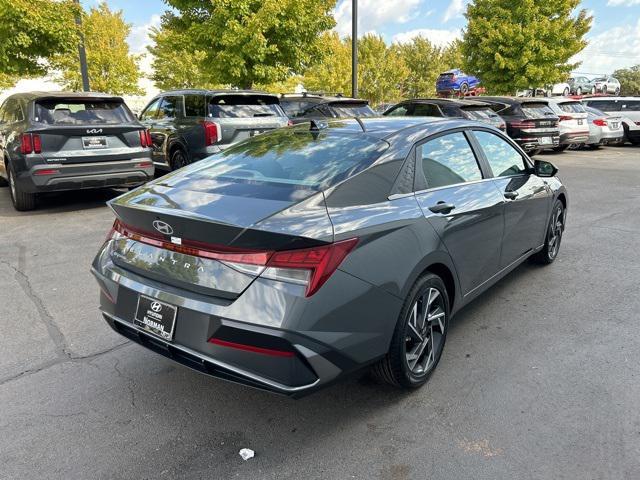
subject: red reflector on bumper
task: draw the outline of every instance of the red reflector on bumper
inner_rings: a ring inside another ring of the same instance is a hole
[[[135,164],[135,167],[138,168],[147,168],[152,166],[153,165],[151,161],[143,161],[145,162],[140,162]]]
[[[61,172],[57,169],[42,169],[38,170],[35,170],[33,174],[36,175],[53,175],[58,174]]]
[[[208,342],[216,345],[221,346],[257,353],[265,355],[281,357],[292,357],[296,354],[291,351],[285,351],[266,348],[232,342],[227,341],[216,338],[210,338]]]

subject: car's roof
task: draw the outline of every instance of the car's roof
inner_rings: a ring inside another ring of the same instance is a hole
[[[405,100],[398,104],[422,103],[426,104],[428,103],[440,105],[446,105],[473,106],[488,106],[486,102],[483,102],[479,100],[471,99],[458,99],[436,98],[419,98],[415,99]]]
[[[552,102],[557,104],[572,103],[581,103],[581,101],[577,99],[566,97],[550,97],[545,99],[549,102]]]
[[[112,99],[122,99],[122,97],[98,92],[79,92],[57,91],[32,91],[28,92],[15,93],[8,98],[21,98],[27,100],[33,100],[45,98],[72,98],[85,99],[89,98]]]
[[[592,101],[621,101],[619,100],[626,101],[640,101],[640,96],[596,96],[594,97],[583,97],[583,100]]]
[[[325,129],[332,132],[357,133],[363,133],[376,138],[386,140],[400,132],[405,130],[408,135],[414,130],[425,130],[433,127],[434,130],[443,130],[451,128],[474,126],[481,126],[486,127],[488,125],[472,121],[452,118],[432,117],[361,117],[357,119],[322,120],[310,122],[304,122],[292,127],[300,130],[312,128],[315,126],[320,126],[320,130]]]
[[[316,101],[319,103],[368,103],[368,100],[364,99],[349,97],[337,94],[333,95],[327,95],[320,93],[292,93],[288,94],[280,94],[280,102],[307,100]]]
[[[246,90],[224,89],[179,89],[177,90],[170,90],[161,92],[155,96],[157,97],[167,95],[201,94],[206,95],[251,95],[270,96],[275,97],[276,95],[257,90]]]
[[[482,96],[477,98],[481,101],[494,102],[502,103],[506,105],[514,105],[528,103],[547,103],[550,97],[519,97],[497,96]]]

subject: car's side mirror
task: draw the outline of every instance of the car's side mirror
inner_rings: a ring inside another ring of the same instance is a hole
[[[535,160],[534,166],[535,174],[540,177],[552,177],[557,174],[558,170],[552,163],[546,161],[540,160]]]

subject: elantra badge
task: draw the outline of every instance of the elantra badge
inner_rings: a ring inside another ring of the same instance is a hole
[[[153,227],[159,232],[165,235],[171,235],[173,232],[173,228],[167,223],[163,221],[159,220],[155,220],[153,223]]]

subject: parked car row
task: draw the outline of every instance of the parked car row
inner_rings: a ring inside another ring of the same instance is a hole
[[[345,97],[339,94],[307,93],[274,95],[256,91],[192,89],[164,92],[153,98],[136,119],[120,97],[92,93],[36,92],[12,95],[0,108],[0,182],[8,183],[14,205],[19,211],[35,208],[37,195],[42,192],[107,187],[135,187],[151,179],[157,171],[171,171],[223,151],[235,143],[284,126],[317,120],[372,117],[378,115],[365,100]],[[561,151],[572,145],[596,146],[628,140],[635,144],[640,144],[640,98],[604,97],[566,98],[481,96],[470,99],[425,98],[403,101],[385,110],[384,116],[460,118],[482,122],[504,131],[529,154],[549,149]],[[459,80],[458,71],[452,78]]]

